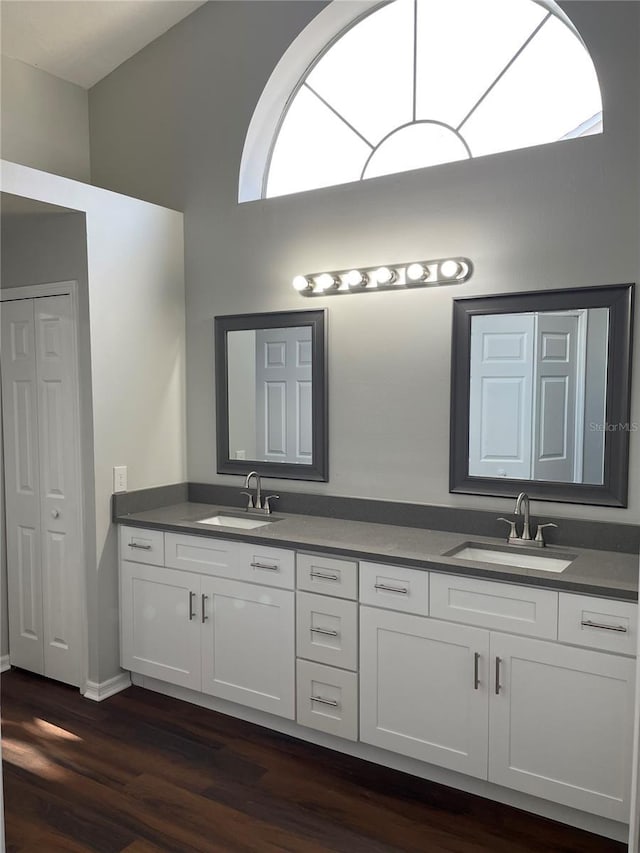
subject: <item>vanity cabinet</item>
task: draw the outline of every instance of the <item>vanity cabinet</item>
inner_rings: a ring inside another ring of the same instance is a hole
[[[628,819],[630,789],[635,662],[633,658],[517,635],[545,631],[557,635],[558,593],[515,585],[488,582],[483,600],[481,580],[432,575],[431,611],[454,621],[360,606],[361,645],[360,666],[360,738],[364,742],[620,822]],[[512,619],[512,635],[488,629],[502,626],[506,619]],[[598,608],[616,612],[618,602],[604,602]],[[487,628],[458,623],[464,611],[467,619]],[[610,641],[609,632],[604,631],[600,643]]]
[[[280,588],[288,576],[293,582],[293,554],[279,549],[257,549],[246,544],[167,533],[166,552],[157,541],[153,550],[142,547],[134,548],[134,553],[146,562],[120,561],[121,666],[134,672],[290,719],[295,718],[295,604],[293,590]],[[124,528],[121,532],[121,553],[127,554],[130,541],[140,546],[151,544],[153,531],[140,531]],[[166,560],[200,569],[195,571],[149,564],[147,560],[159,558],[166,553]],[[216,576],[224,572],[269,580],[269,585]]]
[[[489,633],[481,629],[447,623],[423,617],[368,607],[360,607],[361,649],[360,669],[361,691],[360,737],[362,741],[414,758],[474,776],[486,779],[487,761]]]
[[[200,623],[191,615],[200,591],[200,576],[144,563],[120,561],[120,606],[121,666],[128,670],[199,691],[201,683],[200,650]]]
[[[200,614],[202,620],[202,692],[290,719],[295,718],[295,701],[294,592],[222,578],[203,577],[201,581]]]
[[[490,643],[492,676],[490,695],[489,762],[488,778],[491,782],[619,821],[628,821],[631,770],[635,659],[522,637],[491,633]]]
[[[211,537],[122,527],[120,533],[121,629],[121,665],[135,673],[272,714],[333,737],[369,745],[615,821],[627,822],[629,809],[637,620],[637,604],[520,584],[309,553]]]
[[[315,554],[298,553],[296,557],[297,590],[296,595],[297,712],[296,719],[300,725],[353,741],[358,739],[358,564],[352,561]]]

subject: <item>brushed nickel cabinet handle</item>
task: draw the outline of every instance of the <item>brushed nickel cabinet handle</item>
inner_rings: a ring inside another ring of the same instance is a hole
[[[193,608],[193,601],[196,595],[194,592],[190,591],[189,594],[189,620],[191,621],[195,618],[195,614]]]
[[[316,578],[333,581],[338,581],[340,576],[333,574],[326,573],[315,571],[311,571],[309,576]]]
[[[623,633],[627,633],[628,631],[627,627],[619,625],[610,625],[599,623],[594,622],[590,620],[581,620],[581,626]]]
[[[500,672],[501,658],[496,656],[495,665],[495,694],[499,695],[501,686],[500,681]]]
[[[127,543],[128,547],[136,549],[145,550],[149,551],[152,550],[152,546],[148,544],[141,544],[133,542],[129,542],[131,543]]]
[[[474,689],[478,691],[480,683],[479,674],[479,668],[480,654],[476,652],[474,654]]]
[[[201,598],[201,619],[202,623],[206,622],[208,618],[206,614],[206,608],[205,604],[208,599],[208,596],[202,593]]]
[[[279,566],[275,565],[266,564],[258,562],[251,562],[250,565],[253,568],[266,570],[273,571],[280,571]]]
[[[338,631],[319,627],[311,627],[310,630],[311,632],[318,633],[324,635],[338,637]]]
[[[325,699],[325,698],[317,696],[310,696],[311,701],[330,706],[334,707],[338,707],[338,702],[334,700]]]
[[[383,584],[374,584],[375,589],[391,592],[403,594],[408,594],[409,590],[405,588],[394,587]]]

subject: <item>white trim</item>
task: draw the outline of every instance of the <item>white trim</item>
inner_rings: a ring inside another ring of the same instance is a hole
[[[71,303],[72,325],[72,379],[75,391],[74,395],[73,416],[76,435],[74,458],[76,477],[80,492],[78,504],[79,568],[77,581],[79,590],[80,608],[80,626],[81,658],[80,670],[77,674],[77,683],[79,687],[88,682],[89,660],[89,632],[87,610],[88,603],[87,598],[86,568],[85,513],[84,507],[87,503],[81,445],[82,425],[80,401],[83,391],[80,386],[79,363],[79,325],[80,321],[78,291],[79,285],[77,279],[64,281],[44,283],[27,286],[0,289],[0,302],[24,299],[34,299],[55,296],[69,296]],[[92,394],[90,388],[83,393]]]
[[[85,690],[83,694],[84,698],[97,702],[102,701],[126,689],[131,686],[131,678],[129,673],[124,671],[119,674],[103,682],[96,682],[87,680]]]
[[[6,671],[10,670],[11,666],[10,661],[10,657],[8,654],[0,657],[0,673],[6,672]]]
[[[377,764],[399,770],[403,772],[517,808],[597,834],[623,842],[627,842],[628,832],[627,824],[614,821],[497,785],[492,783],[407,757],[360,742],[356,743],[304,727],[295,722],[202,693],[147,677],[132,673],[132,684],[264,727],[312,743]]]
[[[0,289],[0,302],[64,295],[72,295],[72,300],[77,296],[78,282],[74,280],[39,284],[29,286],[6,288]]]
[[[381,0],[354,0],[354,2],[332,2],[311,21],[291,44],[276,66],[265,86],[252,116],[245,140],[240,167],[238,201],[242,202],[258,200],[262,197],[263,182],[273,141],[288,101],[309,67],[332,40],[363,14],[379,4]]]

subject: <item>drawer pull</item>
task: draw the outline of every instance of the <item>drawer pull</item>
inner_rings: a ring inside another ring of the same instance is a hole
[[[479,674],[479,666],[480,654],[476,652],[474,654],[474,689],[478,691],[480,683]]]
[[[335,700],[326,699],[322,697],[316,696],[310,696],[311,701],[326,705],[333,707],[338,707],[339,703]]]
[[[339,636],[338,631],[330,629],[320,628],[322,627],[311,627],[310,630],[311,632],[318,633],[324,635],[336,637]]]
[[[378,584],[378,583],[374,585],[375,589],[383,590],[384,591],[397,593],[404,594],[408,594],[409,591],[408,588],[404,588],[394,587],[383,584]]]
[[[584,627],[588,627],[600,629],[623,633],[627,633],[628,631],[627,627],[619,625],[610,625],[599,623],[594,622],[590,620],[582,620],[580,624]]]
[[[496,657],[495,664],[495,694],[499,695],[501,686],[500,681],[500,670],[501,658]]]
[[[189,593],[189,620],[192,621],[195,617],[195,613],[193,609],[193,601],[197,594],[191,591]]]
[[[309,576],[316,578],[333,581],[339,581],[339,576],[334,574],[325,573],[316,571],[311,571]]]
[[[279,566],[275,565],[266,564],[258,562],[253,562],[249,564],[252,568],[272,571],[279,572]]]
[[[136,549],[145,550],[149,551],[152,550],[152,546],[149,544],[141,544],[133,542],[129,542],[131,543],[127,543],[128,547]]]

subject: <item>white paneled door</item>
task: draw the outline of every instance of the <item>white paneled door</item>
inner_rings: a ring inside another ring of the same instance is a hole
[[[2,380],[9,606],[10,659],[12,664],[76,686],[80,684],[81,603],[79,579],[81,575],[80,478],[77,463],[77,375],[75,366],[73,314],[70,295],[2,302]]]
[[[312,343],[310,325],[292,328],[266,329],[256,331],[256,434],[257,458],[265,461],[304,464],[312,464]]]

